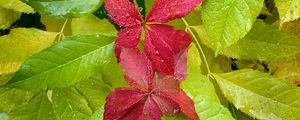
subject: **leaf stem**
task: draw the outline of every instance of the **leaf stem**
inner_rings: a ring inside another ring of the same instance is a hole
[[[206,56],[201,46],[196,37],[191,29],[191,27],[190,26],[184,18],[182,18],[182,20],[186,26],[186,28],[190,34],[191,34],[193,38],[195,43],[196,43],[196,45],[199,49],[206,65],[206,67],[209,75],[211,72],[211,71],[208,64]]]
[[[66,25],[68,21],[68,19],[66,19],[59,33],[58,41],[59,40],[65,39],[64,38],[64,33],[63,33]]]

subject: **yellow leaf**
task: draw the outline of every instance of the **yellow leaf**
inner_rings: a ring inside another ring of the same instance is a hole
[[[5,74],[12,73],[18,70],[18,69],[25,59],[31,55],[36,53],[40,51],[40,50],[49,46],[53,43],[56,37],[57,33],[51,32],[47,32],[36,29],[30,28],[17,28],[10,31],[10,34],[3,36],[0,37],[0,74]]]
[[[79,18],[74,18],[72,21],[71,25],[72,29],[72,33],[73,35],[82,34],[91,34],[98,33],[115,36],[117,32],[117,31],[113,25],[109,23],[110,22],[106,19],[100,19],[93,15],[89,15],[91,16],[87,16]]]
[[[0,0],[0,6],[5,8],[7,9],[11,9],[15,11],[27,13],[35,13],[34,9],[28,5],[24,3],[20,0]]]
[[[14,22],[20,18],[21,14],[21,13],[13,11],[14,10],[11,10],[0,7],[0,29],[6,29],[10,27]]]

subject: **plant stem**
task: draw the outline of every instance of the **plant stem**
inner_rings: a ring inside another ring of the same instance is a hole
[[[58,41],[59,40],[65,39],[64,38],[64,33],[63,33],[66,25],[68,21],[68,19],[66,19],[59,33]]]
[[[190,34],[191,34],[193,38],[195,43],[196,43],[196,45],[199,49],[203,58],[204,62],[205,62],[208,73],[209,75],[211,72],[211,71],[208,64],[206,56],[199,42],[198,41],[198,40],[191,29],[191,28],[187,22],[183,17],[182,20],[185,24],[186,26],[186,28]]]

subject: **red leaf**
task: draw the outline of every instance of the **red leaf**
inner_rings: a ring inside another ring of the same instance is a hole
[[[153,25],[149,25],[151,29],[146,29],[145,32],[145,41],[144,46],[145,52],[150,59],[155,70],[164,73],[168,75],[174,75],[175,63],[175,58],[178,53],[183,49],[187,48],[191,42],[191,37],[185,31],[179,30],[174,30],[172,26],[165,25],[161,24],[160,25],[156,24],[151,24]]]
[[[174,101],[179,105],[180,109],[189,119],[194,120],[199,120],[199,118],[196,112],[195,111],[195,107],[193,102],[186,94],[183,90],[179,90],[181,91],[177,93],[167,93],[165,92],[161,94],[167,97],[168,97]]]
[[[185,16],[189,13],[199,4],[204,0],[155,0],[155,2],[150,11],[147,17],[147,22],[167,22],[173,20],[177,18],[180,18]]]
[[[153,95],[153,99],[158,105],[161,111],[163,111],[164,114],[168,116],[172,116],[180,112],[180,108],[179,105],[169,98],[163,96],[157,95]]]
[[[120,120],[141,120],[143,112],[144,104],[145,106],[145,101],[140,101],[140,102],[136,104],[125,114],[124,113],[124,117],[123,115]]]
[[[185,49],[184,49],[176,55],[175,60],[175,76],[178,80],[182,81],[186,79],[187,67],[187,56],[188,48],[187,48]]]
[[[163,114],[159,107],[153,100],[151,96],[148,96],[148,98],[146,102],[143,110],[143,115],[142,113],[143,117],[142,117],[143,119],[141,120],[161,120],[162,114]]]
[[[178,93],[180,91],[180,87],[179,82],[176,78],[173,77],[175,76],[168,76],[162,75],[158,75],[158,77],[155,81],[154,86],[154,91],[157,92],[165,92]]]
[[[143,99],[144,95],[144,94],[136,90],[128,88],[117,88],[107,96],[106,101],[104,115],[104,120],[114,120],[118,119],[126,113],[130,108]]]
[[[157,104],[153,101],[153,99],[149,96],[146,101],[140,102],[134,106],[131,110],[122,117],[122,120],[161,120],[162,114],[161,110],[160,109]]]
[[[128,0],[105,0],[105,8],[107,11],[110,18],[117,24],[125,27],[137,25],[143,23],[143,21],[140,14],[135,5]]]
[[[136,48],[139,42],[141,34],[141,29],[143,28],[139,25],[131,27],[128,27],[124,29],[119,32],[115,43],[115,53],[118,59],[119,59],[121,50],[123,48]]]
[[[138,51],[138,49],[129,49],[123,48],[122,51],[120,55],[120,63],[122,68],[123,68],[125,75],[125,80],[132,86],[143,91],[149,91],[152,89],[153,73],[151,64],[150,60],[146,57],[146,55]]]

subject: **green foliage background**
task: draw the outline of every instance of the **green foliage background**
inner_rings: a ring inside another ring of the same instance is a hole
[[[118,64],[113,51],[114,40],[120,27],[113,23],[107,16],[101,0],[88,0],[84,1],[70,0],[49,0],[46,5],[45,0],[0,0],[0,120],[102,120],[106,95],[117,87],[122,86],[128,86],[124,79],[123,72]],[[277,120],[300,120],[300,114],[300,56],[300,0],[206,0],[184,18],[175,20],[169,23],[179,29],[187,30],[193,38],[193,44],[189,47],[188,58],[188,70],[187,79],[180,85],[193,100],[198,114],[202,120],[230,120],[234,119],[241,120],[250,119]],[[154,2],[153,0],[138,0],[138,4],[141,9],[141,13],[144,18]],[[172,120],[181,120],[186,118],[182,113],[174,117],[165,116],[161,119]]]

